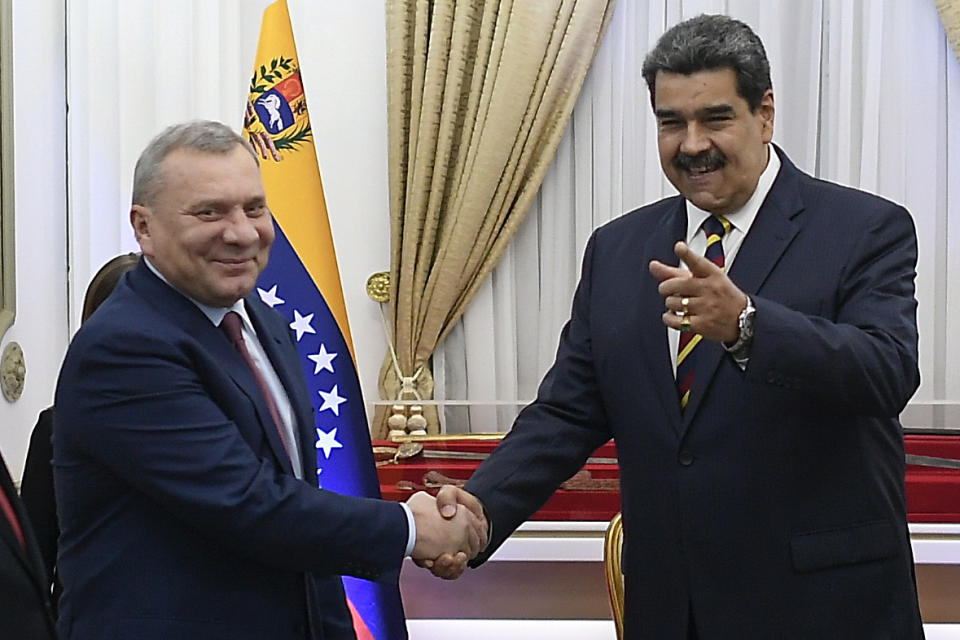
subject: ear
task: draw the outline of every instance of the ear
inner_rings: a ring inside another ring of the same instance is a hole
[[[774,129],[774,120],[775,112],[773,91],[769,88],[762,97],[761,102],[756,111],[758,117],[759,117],[762,129],[762,138],[764,143],[768,143],[772,141]]]
[[[143,205],[134,204],[131,208],[130,215],[130,220],[136,239],[140,246],[143,254],[149,257],[153,256],[152,245],[152,238],[150,233],[150,229],[153,213],[149,208]]]

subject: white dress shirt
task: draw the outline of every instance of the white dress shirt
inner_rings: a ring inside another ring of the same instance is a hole
[[[770,190],[781,166],[780,160],[772,145],[768,145],[768,162],[758,181],[755,191],[744,205],[736,211],[724,216],[731,224],[731,229],[721,238],[724,252],[724,270],[729,271],[746,235],[754,222],[759,210]],[[695,254],[704,255],[707,245],[707,236],[702,225],[712,214],[697,207],[689,201],[686,201],[687,229],[686,243]],[[673,370],[675,375],[676,371],[680,331],[671,328],[667,328]]]

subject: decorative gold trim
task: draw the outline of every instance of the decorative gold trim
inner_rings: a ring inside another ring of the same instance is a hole
[[[393,443],[413,442],[434,442],[476,440],[489,441],[501,440],[507,433],[472,433],[470,434],[436,434],[395,436],[389,439]]]
[[[380,271],[370,275],[366,283],[366,291],[369,297],[376,302],[383,303],[390,301],[390,271]]]
[[[622,514],[617,513],[611,521],[604,538],[604,561],[605,577],[618,640],[623,640],[624,591],[624,585],[621,561],[622,547]]]
[[[12,0],[0,0],[0,338],[14,322],[16,309],[15,236],[14,213],[14,146],[13,97]]]

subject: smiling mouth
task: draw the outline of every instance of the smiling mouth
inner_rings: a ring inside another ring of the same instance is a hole
[[[251,256],[247,257],[239,257],[223,258],[219,258],[213,259],[217,262],[232,264],[246,263],[255,259],[255,256]]]
[[[245,267],[254,262],[254,258],[240,258],[218,259],[213,261],[218,264],[219,264],[228,269],[233,269]]]

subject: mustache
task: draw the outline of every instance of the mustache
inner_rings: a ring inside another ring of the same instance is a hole
[[[722,168],[726,163],[726,157],[721,152],[714,150],[710,150],[692,156],[684,153],[678,153],[673,160],[673,164],[677,169],[689,171],[713,166],[717,168]]]

